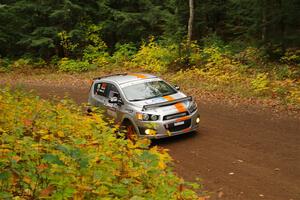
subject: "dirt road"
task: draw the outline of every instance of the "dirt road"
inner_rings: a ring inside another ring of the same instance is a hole
[[[202,102],[200,97],[199,105],[201,113],[201,126],[196,134],[192,134],[156,141],[155,144],[170,149],[170,153],[175,160],[175,168],[179,175],[191,181],[198,177],[203,178],[204,189],[210,192],[211,199],[226,199],[235,200],[239,199],[248,200],[264,199],[273,200],[300,200],[300,120],[283,117],[281,118],[275,117],[268,111],[261,112],[252,108],[246,108],[234,107],[218,104],[211,104],[204,101]],[[86,103],[88,87],[76,88],[71,86],[69,87],[41,86],[29,85],[26,89],[34,89],[41,96],[45,98],[51,98],[54,96],[64,96],[66,93],[78,103]]]

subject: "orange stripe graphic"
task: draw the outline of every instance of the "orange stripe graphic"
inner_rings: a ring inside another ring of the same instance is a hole
[[[184,117],[179,118],[175,121],[178,122],[184,121],[190,119],[190,117],[188,116],[186,116]]]
[[[186,109],[183,103],[179,103],[175,104],[175,106],[179,112],[185,112],[186,110]]]
[[[143,79],[147,78],[147,76],[140,74],[133,74],[129,73],[128,75],[133,76],[137,76],[135,77]]]
[[[192,129],[191,128],[187,128],[182,131],[183,132],[188,132]]]
[[[164,98],[168,101],[170,101],[174,100],[174,98],[170,96],[165,96],[162,98]]]
[[[186,110],[185,105],[182,103],[177,103],[174,105],[178,111],[179,112],[185,112]],[[168,101],[170,101],[174,100],[174,98],[170,96],[165,96],[162,98],[164,98]]]

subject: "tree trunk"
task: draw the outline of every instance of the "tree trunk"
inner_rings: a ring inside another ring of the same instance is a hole
[[[266,8],[266,1],[262,1],[262,20],[261,39],[264,44],[266,41],[267,27],[267,23]]]
[[[193,28],[194,12],[194,0],[189,0],[189,11],[190,9],[189,15],[190,13],[189,17],[188,26],[188,31],[187,46],[188,54],[190,55],[191,48],[192,34]]]

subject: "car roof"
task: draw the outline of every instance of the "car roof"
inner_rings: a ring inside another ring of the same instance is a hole
[[[155,76],[150,74],[138,73],[125,73],[123,74],[115,74],[102,77],[95,78],[95,80],[108,81],[112,81],[118,84],[122,84],[135,81],[139,81],[145,79],[149,79],[158,78]]]

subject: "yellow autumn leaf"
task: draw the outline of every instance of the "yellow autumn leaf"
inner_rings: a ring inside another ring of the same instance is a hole
[[[61,138],[65,137],[65,135],[63,131],[58,131],[57,133],[58,137],[62,137]]]
[[[23,179],[24,182],[30,185],[32,182],[31,178],[27,176],[26,175]]]
[[[48,131],[46,130],[42,130],[44,129],[40,130],[36,133],[38,133],[42,135],[44,135],[48,133]]]

